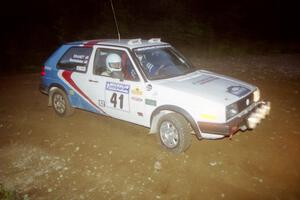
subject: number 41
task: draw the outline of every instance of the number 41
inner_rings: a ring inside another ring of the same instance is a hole
[[[124,96],[125,95],[121,94],[118,99],[117,96],[119,95],[117,93],[113,93],[110,99],[110,101],[114,106],[115,109],[116,107],[118,102],[117,101],[119,98],[120,103],[120,109],[123,109],[123,102]]]

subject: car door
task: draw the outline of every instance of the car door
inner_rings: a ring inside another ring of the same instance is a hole
[[[88,74],[88,79],[86,87],[86,91],[90,97],[105,114],[116,118],[142,125],[146,125],[148,123],[144,119],[144,95],[145,85],[141,78],[131,57],[127,49],[115,47],[108,47],[100,46],[95,49],[93,62],[91,64],[90,70]],[[108,75],[107,70],[107,57],[112,54],[116,54],[121,57],[122,78]]]

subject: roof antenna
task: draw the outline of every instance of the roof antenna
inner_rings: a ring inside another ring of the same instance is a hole
[[[116,28],[117,28],[118,38],[120,42],[120,34],[118,26],[117,19],[116,17],[114,8],[112,0],[110,0],[112,10],[115,22]]]

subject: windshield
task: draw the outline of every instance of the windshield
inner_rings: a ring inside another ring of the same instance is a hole
[[[135,49],[134,52],[138,59],[143,70],[146,75],[150,80],[157,79],[161,79],[173,77],[183,75],[188,73],[194,70],[194,69],[185,58],[169,46],[158,46],[154,47],[139,48]]]

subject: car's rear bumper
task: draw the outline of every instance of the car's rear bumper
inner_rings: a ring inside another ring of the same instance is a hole
[[[271,108],[270,103],[270,102],[261,101],[259,102],[258,102],[251,108],[246,109],[231,120],[229,122],[225,123],[214,123],[202,122],[198,122],[198,125],[200,129],[200,132],[198,136],[201,137],[203,137],[203,135],[216,135],[225,136],[231,136],[236,132],[239,130],[254,129],[260,122],[263,119],[269,114]],[[201,136],[201,132],[203,134],[202,136]]]

